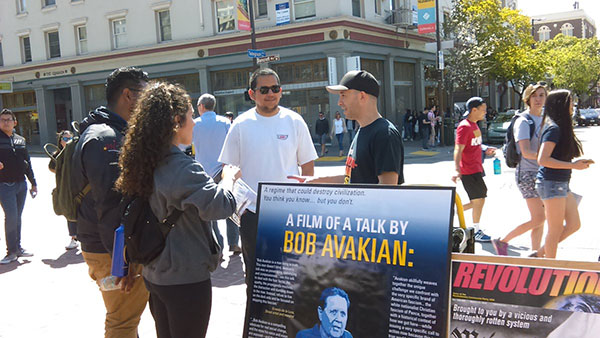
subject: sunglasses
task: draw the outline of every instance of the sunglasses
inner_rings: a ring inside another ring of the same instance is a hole
[[[67,142],[71,140],[72,138],[73,137],[69,137],[63,136],[62,139],[63,141]]]
[[[281,90],[281,86],[279,85],[272,85],[274,86],[266,87],[268,86],[263,86],[259,88],[257,88],[254,90],[258,89],[259,92],[264,95],[268,94],[269,90],[270,90],[275,94],[280,92]]]

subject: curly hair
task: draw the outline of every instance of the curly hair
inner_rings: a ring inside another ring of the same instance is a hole
[[[175,133],[176,124],[184,124],[191,102],[190,97],[182,87],[164,82],[153,82],[148,85],[141,95],[129,123],[129,127],[119,159],[120,175],[115,184],[116,189],[125,195],[147,197],[151,195],[154,186],[153,177],[154,171],[160,162],[168,152]],[[179,122],[176,121],[175,116],[179,116]]]

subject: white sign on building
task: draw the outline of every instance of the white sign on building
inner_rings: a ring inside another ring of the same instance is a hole
[[[353,56],[351,57],[347,57],[347,71],[357,70],[361,70],[361,67],[360,56]]]

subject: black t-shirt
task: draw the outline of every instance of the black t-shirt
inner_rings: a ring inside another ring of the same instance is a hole
[[[423,128],[426,125],[423,122],[424,120],[428,121],[428,117],[426,113],[422,112],[418,114],[418,116],[419,128]],[[430,124],[427,124],[426,126],[430,127]]]
[[[570,180],[571,174],[571,169],[557,169],[540,166],[538,170],[537,178],[544,180],[557,181],[565,182]],[[544,142],[552,142],[558,145],[561,136],[560,129],[555,123],[550,124],[543,130],[540,143],[540,147]],[[557,150],[556,145],[551,155],[552,158],[562,161],[570,162],[570,159],[564,156],[559,156]]]
[[[345,183],[371,183],[375,184],[379,183],[378,176],[384,172],[394,172],[398,173],[398,184],[404,183],[403,170],[404,156],[404,152],[401,135],[393,124],[384,118],[379,118],[370,124],[359,129],[351,144],[346,163]]]

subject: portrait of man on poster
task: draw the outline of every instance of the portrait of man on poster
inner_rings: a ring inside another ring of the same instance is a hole
[[[352,334],[345,330],[348,317],[348,310],[350,305],[350,301],[347,293],[342,289],[335,287],[331,287],[323,290],[320,299],[320,304],[317,309],[318,315],[320,322],[313,327],[308,329],[302,330],[297,333],[296,338],[353,338]]]

